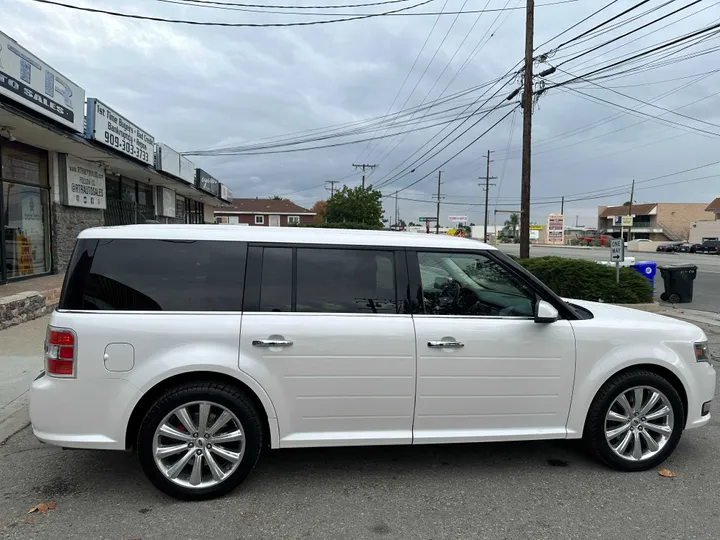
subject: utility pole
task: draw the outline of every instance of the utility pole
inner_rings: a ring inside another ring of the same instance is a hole
[[[377,167],[379,165],[375,164],[353,164],[353,166],[357,169],[362,169],[362,184],[363,190],[365,187],[365,174],[366,168],[373,169]]]
[[[441,194],[441,175],[442,171],[439,170],[438,173],[437,199],[436,218],[436,234],[439,234],[439,230],[440,224],[439,226],[440,214],[440,202],[442,197]]]
[[[399,217],[398,200],[398,193],[396,190],[395,197],[395,221],[394,225],[398,225],[399,221]]]
[[[488,150],[487,155],[487,164],[485,180],[485,201],[484,224],[484,237],[483,241],[487,242],[489,238],[488,231],[488,220],[489,198],[489,190],[490,186],[495,186],[496,184],[490,182],[491,179],[495,179],[498,177],[490,177],[490,165],[491,161],[490,156],[491,152],[492,151]],[[497,236],[497,231],[495,231],[495,232]]]
[[[632,209],[634,197],[634,189],[635,181],[633,178],[630,197],[629,214],[632,218]],[[632,225],[632,223],[628,229],[628,241],[632,240],[631,233]]]
[[[326,181],[326,184],[329,184],[329,191],[331,195],[331,198],[334,194],[335,188],[335,185],[339,183],[339,181]],[[326,186],[326,190],[328,189]]]
[[[563,215],[564,215],[564,196],[562,196],[561,199],[561,210],[560,214]]]
[[[521,184],[520,245],[520,258],[530,258],[530,210],[531,188],[531,142],[533,95],[533,44],[534,22],[534,0],[526,0],[525,61],[523,83],[522,103],[523,111],[523,133],[522,156]]]

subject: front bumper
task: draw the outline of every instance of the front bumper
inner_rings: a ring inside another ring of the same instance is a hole
[[[30,401],[29,412],[34,434],[41,441],[49,444],[70,448],[124,450],[127,424],[134,405],[139,401],[141,394],[135,386],[123,379],[94,379],[88,382],[76,379],[59,379],[42,374],[33,381],[30,390]]]
[[[692,377],[691,385],[688,389],[688,405],[686,429],[690,429],[700,427],[709,423],[711,416],[709,412],[703,415],[703,406],[708,402],[714,399],[716,387],[716,372],[711,363],[705,362],[698,362],[690,365],[689,370]]]

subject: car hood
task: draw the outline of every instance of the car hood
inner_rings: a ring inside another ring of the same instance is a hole
[[[653,330],[671,335],[676,338],[698,341],[702,341],[707,339],[703,331],[694,324],[669,317],[637,309],[603,303],[569,299],[562,299],[567,302],[584,308],[591,312],[596,323],[605,327],[615,327],[624,329],[635,328]]]

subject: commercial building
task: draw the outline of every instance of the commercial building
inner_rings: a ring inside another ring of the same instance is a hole
[[[693,243],[701,243],[707,240],[716,240],[720,239],[720,197],[715,199],[706,207],[706,211],[712,216],[711,218],[693,223],[690,232],[689,241]]]
[[[156,221],[166,223],[214,223],[213,209],[232,199],[227,188],[166,145],[156,142],[152,134],[97,98],[85,99],[85,90],[45,63],[6,35],[0,33],[0,217],[0,285],[8,281],[64,271],[78,233],[87,227]]]
[[[243,225],[284,227],[296,225],[306,225],[314,222],[316,213],[300,206],[287,199],[265,199],[255,198],[239,199],[231,199],[230,205],[225,205],[221,208],[216,209],[214,213],[216,222]]]
[[[619,235],[621,231],[621,216],[633,215],[631,231],[632,239],[647,239],[653,241],[687,241],[694,222],[714,219],[713,213],[707,210],[707,203],[646,203],[611,207],[603,206],[598,206],[598,221],[597,230],[599,234],[614,234]],[[626,226],[623,230],[626,240],[628,237],[628,229]]]

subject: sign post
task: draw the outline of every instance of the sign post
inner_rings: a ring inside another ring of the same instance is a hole
[[[611,262],[615,262],[616,270],[616,281],[619,285],[620,279],[619,270],[621,261],[624,260],[624,243],[622,237],[620,238],[615,238],[611,239],[611,248],[610,252],[611,256],[610,258]]]

